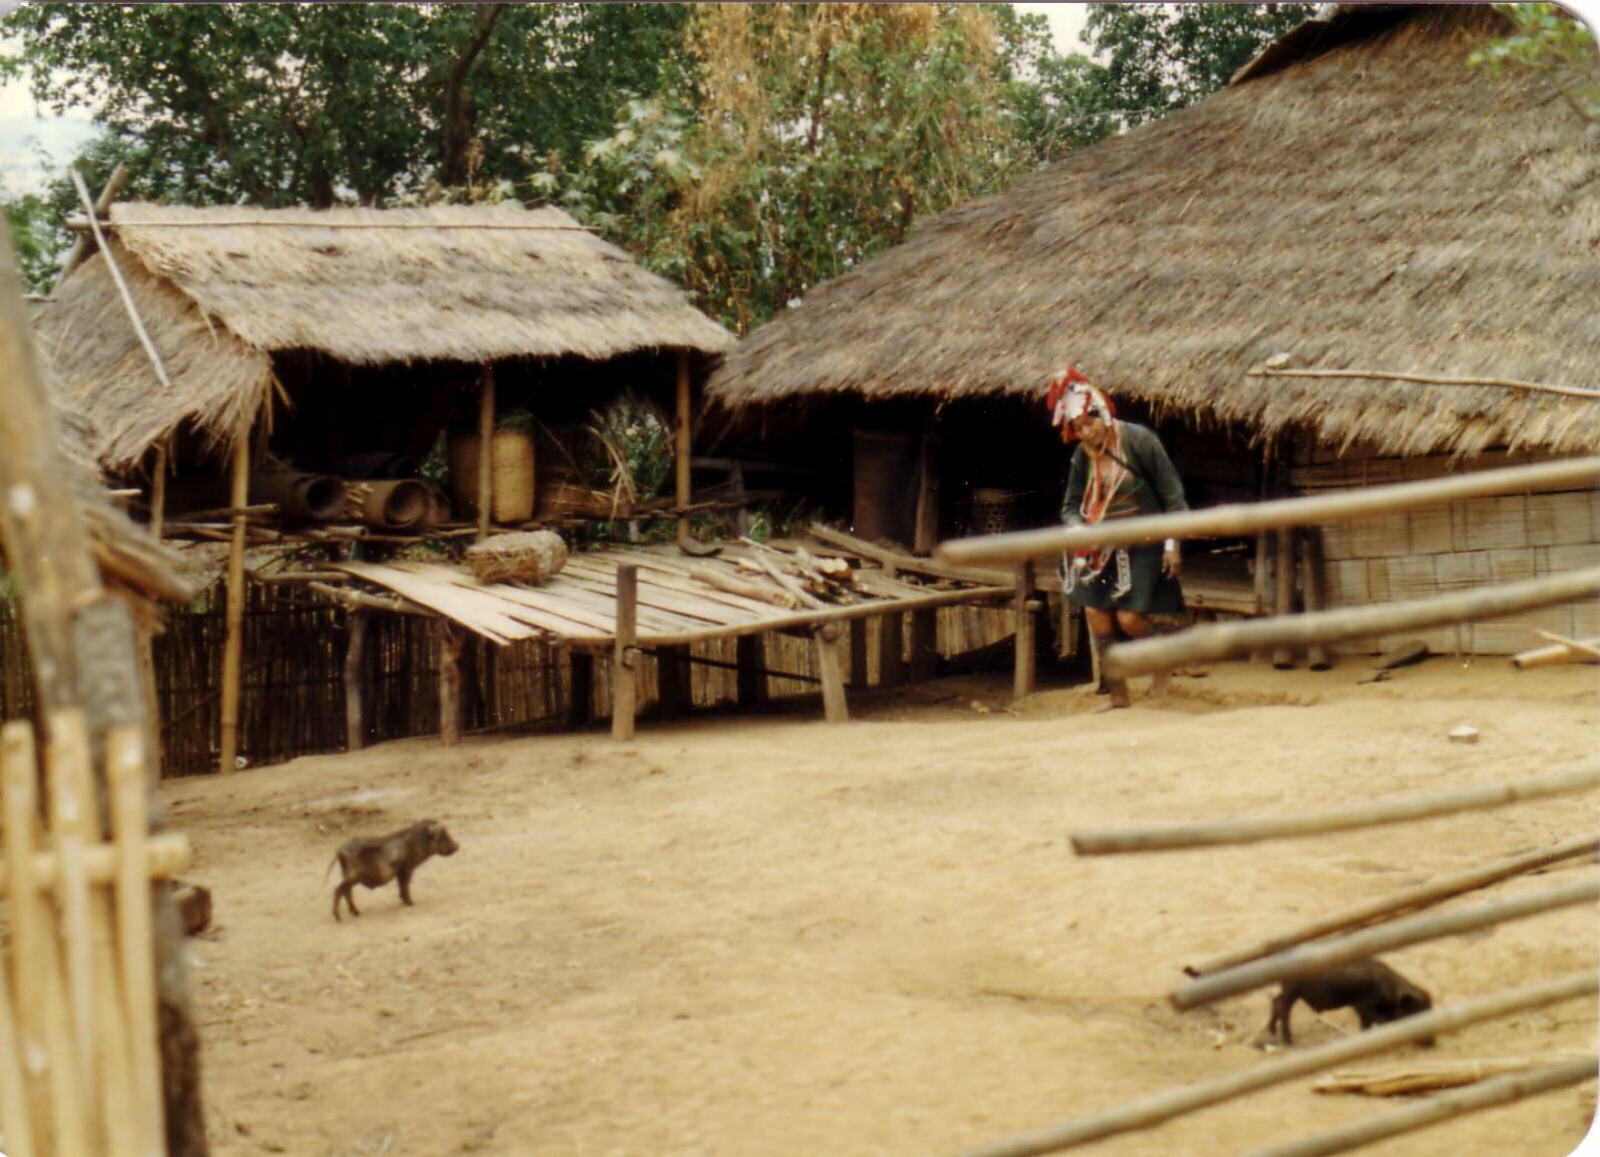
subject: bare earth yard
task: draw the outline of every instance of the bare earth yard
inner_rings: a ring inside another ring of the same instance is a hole
[[[603,733],[412,742],[165,785],[164,797],[197,851],[190,877],[214,889],[216,928],[190,942],[211,1134],[218,1154],[950,1154],[1258,1063],[1270,989],[1179,1014],[1165,1000],[1187,964],[1364,899],[1595,828],[1596,797],[1584,795],[1392,827],[1228,849],[1077,859],[1070,833],[1127,824],[1277,813],[1518,778],[1595,754],[1600,682],[1593,666],[1515,671],[1506,660],[1436,657],[1375,684],[1363,659],[1318,674],[1236,662],[1176,680],[1170,697],[1101,715],[1086,687],[1044,691],[1011,708],[1008,677],[946,679],[853,707],[852,722],[830,727],[813,711],[642,725],[638,739],[619,745]],[[1447,1004],[1597,964],[1597,913],[1572,908],[1398,951],[1385,958]],[[1395,1101],[1312,1093],[1305,1079],[1092,1147],[1096,1154],[1234,1153],[1396,1107]],[[1367,1149],[1381,1155],[1567,1155],[1587,1131],[1595,1089],[1585,1084]],[[445,821],[463,850],[421,868],[407,909],[392,888],[356,892],[362,918],[334,923],[324,869],[345,836],[384,833],[426,816]],[[1571,1053],[1595,1047],[1598,1005],[1589,998],[1478,1027],[1368,1063]],[[1318,1044],[1357,1027],[1349,1009],[1316,1016],[1296,1010],[1297,1043]],[[1455,901],[1515,895],[1600,870],[1580,862]],[[1462,722],[1482,730],[1476,746],[1446,740]]]

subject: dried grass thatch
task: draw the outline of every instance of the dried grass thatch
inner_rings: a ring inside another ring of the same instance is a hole
[[[1017,182],[1008,192],[931,217],[911,240],[829,283],[743,341],[708,382],[708,397],[731,409],[847,392],[874,399],[919,395],[949,399],[1009,394],[1042,397],[1048,374],[1073,362],[1117,396],[1143,401],[1157,419],[1172,415],[1240,425],[1261,438],[1300,425],[1329,445],[1367,444],[1382,453],[1468,455],[1489,447],[1592,453],[1600,436],[1600,401],[1489,387],[1248,376],[1247,370],[1285,352],[1294,366],[1516,379],[1595,387],[1600,316],[1600,139],[1542,77],[1515,71],[1499,77],[1465,63],[1471,48],[1504,30],[1488,6],[1417,6],[1376,27],[1351,6],[1299,39],[1299,56],[1244,71],[1234,84],[1197,105],[1097,145]]]
[[[89,412],[104,436],[97,449],[108,466],[125,467],[186,418],[217,442],[231,442],[252,422],[271,391],[271,353],[312,349],[353,365],[435,360],[486,362],[509,358],[570,356],[600,360],[654,348],[720,353],[732,347],[733,335],[694,308],[678,289],[552,207],[531,211],[515,206],[443,206],[424,209],[261,210],[244,207],[175,207],[130,202],[111,207],[112,252],[174,384],[163,392],[133,332],[100,254],[67,277],[40,323],[72,398]]]

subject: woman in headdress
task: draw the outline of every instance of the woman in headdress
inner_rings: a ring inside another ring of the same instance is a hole
[[[1076,443],[1061,515],[1067,525],[1095,524],[1110,519],[1188,509],[1180,479],[1157,435],[1147,427],[1116,418],[1111,401],[1073,366],[1052,378],[1048,399],[1053,425],[1059,426],[1064,444]],[[1180,554],[1175,539],[1164,543],[1099,549],[1063,556],[1062,593],[1083,609],[1096,645],[1102,647],[1121,633],[1131,639],[1151,633],[1150,614],[1179,614],[1185,609],[1179,584]],[[1111,707],[1129,706],[1127,680],[1108,680],[1104,689],[1111,694]],[[1165,678],[1158,676],[1153,689],[1164,691]]]

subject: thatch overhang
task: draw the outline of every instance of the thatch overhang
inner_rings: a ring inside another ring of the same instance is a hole
[[[1544,78],[1525,72],[1491,73],[1465,63],[1472,48],[1505,30],[1490,7],[1414,6],[1396,19],[1336,13],[1293,63],[1280,56],[1199,104],[1081,151],[993,196],[929,218],[908,242],[813,290],[802,303],[749,335],[707,382],[709,399],[734,410],[831,396],[1042,399],[1048,375],[1072,362],[1117,396],[1142,402],[1154,417],[1233,425],[1262,440],[1294,426],[1333,446],[1366,445],[1381,453],[1467,455],[1491,447],[1591,453],[1600,437],[1600,402],[1496,387],[1252,376],[1248,371],[1283,353],[1293,366],[1526,380],[1595,388],[1600,331],[1600,141]]]
[[[690,305],[682,291],[555,208],[528,210],[510,205],[401,209],[267,210],[242,207],[176,207],[128,202],[111,207],[111,251],[173,383],[164,390],[135,335],[100,254],[69,275],[41,320],[40,338],[51,346],[70,399],[85,409],[102,435],[97,450],[109,467],[129,467],[154,443],[186,420],[216,442],[229,443],[250,426],[272,392],[272,354],[301,349],[357,366],[438,361],[482,363],[514,358],[574,357],[599,361],[642,351],[677,350],[715,356],[733,347],[734,335]]]

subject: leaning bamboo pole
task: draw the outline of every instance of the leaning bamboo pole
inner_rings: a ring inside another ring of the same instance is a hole
[[[1185,1114],[1317,1072],[1359,1057],[1376,1054],[1410,1042],[1432,1037],[1480,1022],[1592,995],[1600,983],[1600,971],[1588,969],[1549,981],[1437,1009],[1322,1045],[1297,1050],[1243,1070],[1175,1090],[1154,1094],[1092,1116],[1069,1121],[968,1151],[968,1157],[1032,1157],[1081,1145],[1110,1136],[1149,1128]]]
[[[1307,976],[1389,950],[1581,904],[1591,904],[1600,897],[1600,879],[1589,879],[1538,891],[1510,899],[1484,903],[1447,912],[1427,912],[1310,945],[1306,945],[1205,976],[1177,989],[1168,997],[1175,1008],[1185,1010],[1270,984]]]
[[[1593,1055],[1565,1060],[1528,1071],[1498,1076],[1466,1089],[1426,1098],[1413,1105],[1369,1119],[1357,1121],[1305,1138],[1250,1150],[1246,1157],[1325,1157],[1445,1121],[1469,1112],[1511,1103],[1533,1095],[1596,1079],[1600,1058]]]
[[[1116,678],[1170,669],[1184,664],[1220,661],[1264,648],[1321,644],[1503,616],[1527,610],[1576,601],[1600,594],[1600,566],[1486,588],[1362,608],[1345,608],[1241,622],[1197,626],[1175,634],[1114,644],[1106,649],[1103,662],[1106,672]]]
[[[130,174],[125,164],[119,163],[91,208],[91,218],[96,219],[102,214],[106,213],[125,185]],[[71,249],[63,262],[52,289],[52,294],[59,292],[67,276],[90,255],[89,237],[86,232],[79,232]],[[88,231],[89,225],[86,220],[83,230]]]
[[[1401,483],[1331,494],[1288,498],[1251,504],[1229,504],[1192,511],[1133,517],[1077,527],[1053,527],[948,541],[940,545],[935,556],[954,563],[1011,563],[1036,555],[1156,542],[1166,539],[1241,536],[1266,530],[1409,510],[1481,497],[1600,484],[1600,455],[1530,465],[1492,469],[1453,477]]]
[[[1071,837],[1073,849],[1079,856],[1174,850],[1258,842],[1264,840],[1320,834],[1415,820],[1591,790],[1600,785],[1600,760],[1592,760],[1538,776],[1441,792],[1420,793],[1348,807],[1288,816],[1167,825],[1077,833]]]
[[[1228,951],[1184,969],[1189,976],[1202,976],[1273,954],[1332,933],[1365,925],[1383,917],[1436,904],[1445,899],[1560,862],[1600,851],[1600,837],[1582,836],[1556,845],[1493,862],[1355,905],[1243,948]]]

